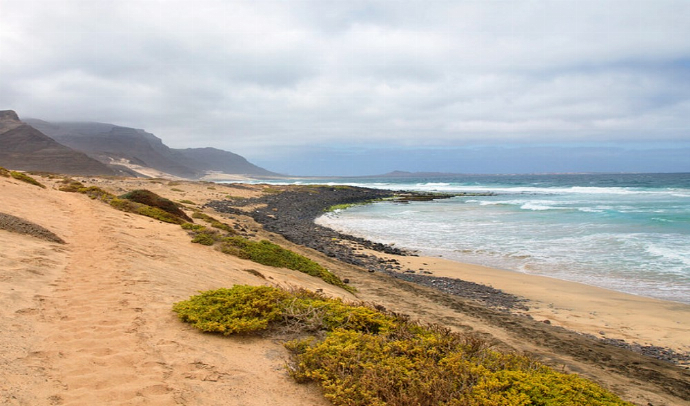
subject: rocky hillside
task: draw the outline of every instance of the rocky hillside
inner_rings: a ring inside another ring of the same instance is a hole
[[[35,128],[20,120],[16,112],[10,110],[0,111],[0,166],[17,170],[24,170],[54,172],[77,175],[113,175],[118,174],[115,170],[84,154],[59,143]]]
[[[276,174],[252,164],[239,155],[230,152],[212,148],[173,149],[164,144],[162,140],[154,135],[143,130],[102,123],[78,122],[70,122],[52,123],[40,120],[29,119],[30,124],[56,140],[70,147],[83,152],[96,159],[109,165],[130,164],[153,169],[165,173],[184,178],[193,179],[201,178],[209,172],[255,176],[278,176]]]
[[[234,153],[214,148],[189,148],[187,149],[173,149],[174,153],[179,156],[180,162],[200,173],[217,172],[228,174],[248,174],[258,176],[280,176],[277,174],[257,166],[249,162],[243,157]]]

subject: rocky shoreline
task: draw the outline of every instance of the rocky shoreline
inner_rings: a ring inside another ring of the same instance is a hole
[[[434,288],[459,297],[475,300],[486,306],[507,312],[519,310],[527,310],[525,300],[491,287],[458,279],[436,277],[429,274],[422,274],[410,269],[404,269],[396,259],[388,260],[363,252],[363,249],[373,250],[381,253],[405,256],[417,254],[388,245],[374,242],[358,237],[346,234],[315,224],[314,220],[331,207],[338,205],[354,204],[385,199],[391,199],[401,204],[413,201],[448,198],[456,195],[427,194],[410,192],[403,192],[355,187],[301,187],[263,196],[259,198],[229,201],[212,201],[206,205],[220,212],[235,214],[249,215],[267,230],[281,235],[291,242],[314,249],[340,261],[365,268],[371,272],[381,272],[395,278]],[[252,210],[242,210],[250,206]]]

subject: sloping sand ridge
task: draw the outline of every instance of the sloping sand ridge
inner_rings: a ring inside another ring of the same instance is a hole
[[[281,342],[259,337],[229,338],[203,334],[178,321],[170,306],[200,291],[239,284],[289,284],[324,290],[327,294],[353,298],[350,294],[297,272],[263,266],[223,254],[192,242],[181,227],[118,211],[83,195],[57,191],[49,178],[39,178],[48,186],[46,190],[11,179],[0,178],[0,211],[47,228],[65,241],[66,245],[0,229],[0,314],[5,322],[0,329],[2,400],[4,404],[47,405],[51,404],[166,405],[178,404],[201,405],[327,405],[316,387],[296,384],[288,377],[283,366],[287,355]],[[681,391],[674,395],[654,382],[629,376],[603,363],[605,358],[625,353],[603,351],[601,366],[589,363],[535,342],[527,341],[515,331],[520,319],[507,315],[500,321],[493,313],[471,314],[480,309],[430,290],[346,265],[264,233],[248,219],[237,219],[243,226],[313,258],[344,277],[348,277],[359,290],[358,297],[427,321],[440,322],[459,329],[472,329],[492,335],[506,347],[533,352],[550,363],[592,378],[625,398],[640,404],[686,404]],[[123,179],[81,179],[117,193],[144,187],[173,200],[188,200],[198,205],[218,198],[259,196],[262,186],[227,186],[202,183]],[[619,359],[619,363],[635,363],[655,374],[687,383],[689,374],[680,368],[655,361],[645,366],[633,353],[628,360]],[[247,269],[257,270],[268,279],[253,276]]]

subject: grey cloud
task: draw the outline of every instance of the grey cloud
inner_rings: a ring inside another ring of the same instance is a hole
[[[213,146],[268,158],[272,149],[289,150],[317,146],[381,144],[413,148],[417,146],[455,147],[482,144],[527,144],[541,142],[688,140],[690,123],[686,112],[690,104],[690,41],[690,3],[684,0],[596,1],[259,1],[84,1],[1,0],[0,5],[0,107],[18,110],[21,115],[47,119],[107,121],[147,129],[175,146]]]

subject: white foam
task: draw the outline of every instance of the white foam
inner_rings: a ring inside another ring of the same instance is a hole
[[[646,247],[646,251],[650,254],[654,256],[661,257],[667,260],[680,263],[686,266],[690,267],[690,249],[686,248],[685,252],[684,252],[677,248],[666,247],[660,246],[654,244],[650,244]]]
[[[535,203],[537,202],[529,202],[531,203],[526,203],[521,206],[520,208],[526,210],[540,211],[544,211],[558,209],[560,208],[558,208],[546,205]]]

